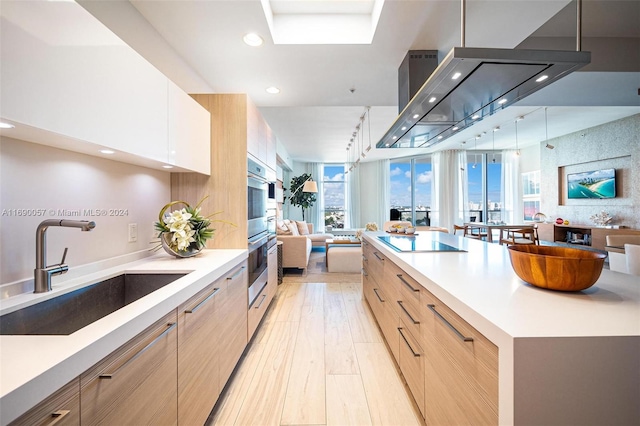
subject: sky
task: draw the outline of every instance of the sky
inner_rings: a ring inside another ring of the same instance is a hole
[[[390,166],[391,188],[391,194],[390,199],[391,205],[398,206],[411,206],[410,162],[406,160],[402,162],[391,162]],[[418,177],[416,185],[416,205],[431,206],[431,183],[432,175],[430,163],[426,163],[416,162],[415,170]],[[474,169],[473,163],[469,163],[467,168],[469,184],[469,201],[479,203],[482,197],[482,167],[481,163],[476,164]],[[489,200],[493,202],[500,202],[500,194],[501,164],[497,162],[495,163],[488,162],[488,190]]]
[[[338,207],[344,209],[345,204],[344,183],[344,165],[325,165],[324,168],[323,188],[324,194],[324,204],[326,208]]]

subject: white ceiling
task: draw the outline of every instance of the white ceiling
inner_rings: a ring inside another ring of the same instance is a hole
[[[460,46],[460,2],[456,0],[385,0],[372,44],[330,45],[277,45],[273,43],[260,0],[153,1],[135,0],[77,1],[188,93],[247,93],[258,106],[292,159],[300,161],[342,162],[347,159],[346,147],[366,106],[371,106],[371,144],[375,146],[397,115],[397,69],[408,50],[437,49],[442,58],[453,46]],[[511,147],[514,143],[514,117],[527,116],[518,125],[518,141],[521,146],[545,140],[544,106],[548,106],[548,138],[577,131],[640,112],[637,90],[640,86],[640,71],[635,69],[630,73],[575,73],[535,95],[534,101],[512,106],[433,148],[420,150],[392,149],[373,149],[364,161],[410,155],[472,144],[485,150],[494,146],[486,134],[474,144],[475,136],[500,124],[504,131],[496,133],[495,148]],[[467,4],[466,47],[515,48],[533,34],[538,37],[575,37],[574,5],[565,0],[469,0]],[[640,1],[583,0],[583,37],[640,37]],[[263,46],[254,49],[241,42],[246,32],[257,32],[266,40]],[[276,85],[282,92],[277,95],[266,94],[265,88]],[[368,146],[367,132],[363,143]],[[629,58],[637,64],[640,58]]]

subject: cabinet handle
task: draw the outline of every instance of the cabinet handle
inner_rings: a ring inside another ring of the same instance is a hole
[[[262,304],[266,298],[268,296],[265,294],[264,293],[260,302],[255,308],[255,309],[259,309]]]
[[[363,257],[363,261],[366,262],[368,262],[368,260],[366,256],[365,255],[361,256]]]
[[[369,275],[365,269],[363,268],[361,268],[362,275],[366,277],[370,276]]]
[[[382,299],[378,293],[378,289],[374,288],[373,290],[380,302],[384,303],[386,301]]]
[[[58,423],[59,422],[72,411],[70,410],[59,410],[52,413],[51,412],[51,417],[52,421],[51,422],[46,425],[48,426],[52,426]]]
[[[114,371],[112,373],[99,375],[99,379],[111,379],[119,371],[142,354],[149,349],[154,345],[163,337],[173,329],[178,324],[175,322],[173,323],[168,323],[167,328],[152,341],[125,362]]]
[[[435,305],[433,304],[428,304],[427,307],[442,321],[463,341],[466,342],[473,342],[474,339],[471,337],[466,337],[461,333],[450,323],[435,309]]]
[[[408,282],[403,278],[402,274],[397,274],[397,276],[401,281],[404,284],[410,289],[414,292],[419,292],[420,290],[415,288]]]
[[[407,346],[408,346],[414,357],[420,357],[420,354],[415,352],[408,341],[404,335],[402,331],[402,328],[398,327],[398,330],[400,334]]]
[[[381,261],[384,261],[385,259],[379,256],[377,252],[372,253]]]
[[[404,312],[415,325],[419,325],[421,323],[418,321],[416,321],[406,309],[403,305],[403,302],[401,301],[397,301],[398,304]]]
[[[195,313],[199,308],[207,302],[214,297],[214,295],[221,289],[217,288],[214,288],[213,292],[203,300],[200,302],[194,307],[190,309],[183,311],[187,314],[191,313]]]
[[[240,267],[238,270],[235,274],[231,276],[226,278],[227,280],[231,280],[237,277],[245,268],[245,266]]]

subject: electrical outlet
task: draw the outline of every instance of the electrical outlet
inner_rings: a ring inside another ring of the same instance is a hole
[[[137,223],[130,223],[128,226],[128,242],[137,242]]]

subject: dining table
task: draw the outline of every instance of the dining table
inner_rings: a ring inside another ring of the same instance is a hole
[[[466,227],[470,229],[477,229],[481,232],[486,230],[486,241],[490,243],[494,242],[493,237],[493,230],[499,230],[498,242],[502,245],[502,239],[503,233],[512,230],[533,230],[534,225],[530,224],[510,224],[502,223],[480,222],[468,222],[463,224]]]

